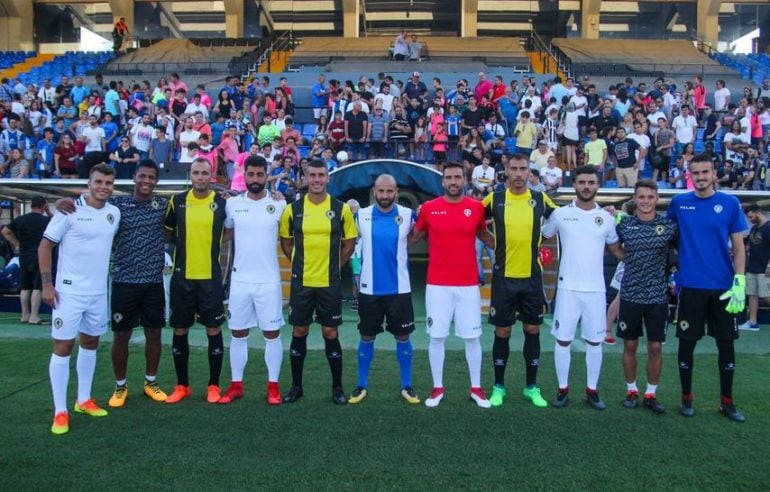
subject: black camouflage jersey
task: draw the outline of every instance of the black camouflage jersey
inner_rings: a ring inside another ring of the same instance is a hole
[[[660,304],[668,302],[667,282],[668,274],[667,268],[670,250],[677,240],[678,232],[678,225],[661,215],[656,215],[655,219],[648,221],[643,221],[633,216],[624,216],[616,229],[625,250],[625,270],[621,285],[620,295],[622,300],[640,304]]]
[[[164,245],[163,224],[168,200],[163,197],[154,197],[148,201],[144,202],[137,201],[133,196],[120,196],[109,199],[111,203],[121,210],[121,222],[113,244],[113,257],[112,278],[114,282],[134,284],[157,283],[163,283],[164,253]]]

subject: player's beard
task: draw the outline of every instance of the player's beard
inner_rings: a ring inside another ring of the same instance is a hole
[[[264,183],[252,182],[254,183],[249,183],[247,184],[247,188],[249,192],[256,195],[261,193],[265,188],[265,183]]]
[[[383,209],[389,209],[393,204],[395,200],[396,199],[376,199],[376,201],[379,207]]]
[[[588,190],[578,191],[577,196],[578,200],[582,201],[583,202],[590,202],[594,199],[596,195],[598,190],[593,191],[586,189]],[[587,195],[584,193],[588,192],[589,194]]]

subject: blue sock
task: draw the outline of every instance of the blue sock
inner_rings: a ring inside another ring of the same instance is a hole
[[[367,388],[369,371],[374,355],[374,340],[368,341],[360,340],[358,347],[358,386],[365,388]]]
[[[401,374],[401,385],[402,389],[411,386],[412,364],[413,347],[410,340],[403,341],[397,340],[397,345],[396,352]]]

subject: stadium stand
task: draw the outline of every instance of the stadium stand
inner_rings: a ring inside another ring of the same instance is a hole
[[[100,65],[105,63],[112,59],[115,55],[111,52],[101,52],[97,53],[89,52],[68,52],[60,56],[47,55],[47,59],[41,65],[33,67],[27,72],[18,74],[18,80],[25,84],[31,84],[40,85],[44,79],[51,79],[52,84],[57,85],[63,76],[72,77],[76,75],[82,75],[93,73]],[[39,55],[38,58],[45,55]]]
[[[716,52],[712,57],[719,63],[740,73],[743,79],[749,79],[757,84],[761,84],[764,78],[770,77],[770,57],[764,53],[754,53],[747,55],[737,55],[733,54]]]

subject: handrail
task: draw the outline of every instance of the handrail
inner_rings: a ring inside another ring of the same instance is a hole
[[[565,60],[563,56],[553,49],[553,47],[550,43],[546,44],[542,37],[538,34],[533,25],[530,25],[530,38],[533,46],[537,51],[541,53],[541,62],[544,62],[542,53],[545,53],[557,63],[556,69],[557,71],[561,70],[566,73],[567,76],[571,76],[572,72],[571,62]]]

